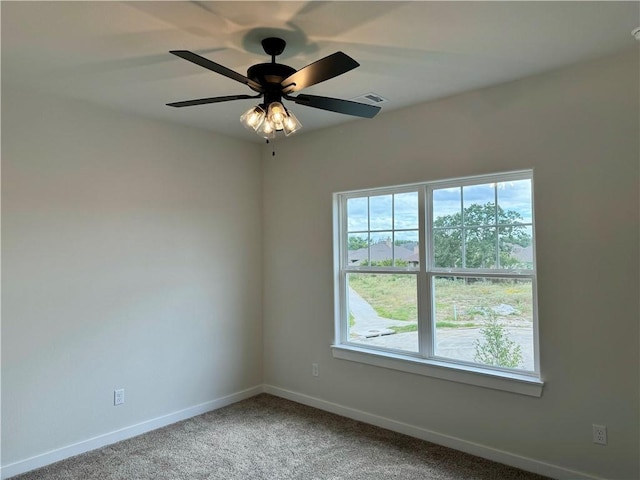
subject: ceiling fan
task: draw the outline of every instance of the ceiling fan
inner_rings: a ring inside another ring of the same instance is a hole
[[[262,63],[251,66],[245,76],[194,53],[186,50],[175,50],[169,52],[200,66],[246,85],[258,95],[244,94],[197,99],[166,104],[173,107],[183,107],[245,99],[259,98],[263,97],[263,101],[243,114],[240,119],[243,125],[268,140],[274,138],[277,131],[283,131],[287,136],[302,128],[294,114],[283,106],[282,99],[310,107],[359,117],[372,118],[379,112],[380,107],[347,100],[313,95],[299,94],[295,96],[289,95],[303,89],[343,74],[359,66],[357,62],[342,52],[337,52],[297,70],[289,66],[277,63],[274,58],[284,51],[286,43],[282,38],[270,37],[261,41],[264,52],[271,56],[271,63]]]

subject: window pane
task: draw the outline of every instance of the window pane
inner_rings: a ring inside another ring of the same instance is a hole
[[[533,300],[531,279],[521,279],[460,278],[437,276],[434,280],[435,337],[434,341],[435,355],[461,361],[534,371],[533,348]]]
[[[372,232],[370,238],[371,238],[370,253],[370,263],[364,263],[361,265],[380,266],[392,266],[393,260],[392,246],[393,232],[388,231],[386,232]]]
[[[466,226],[473,225],[494,225],[496,220],[495,215],[496,206],[495,201],[495,188],[494,184],[485,184],[481,185],[463,186],[464,210],[464,223]]]
[[[433,231],[433,238],[435,262],[435,267],[450,268],[460,268],[463,266],[462,257],[462,229],[438,229]]]
[[[461,206],[461,187],[439,189],[433,190],[433,221],[434,227],[458,227],[462,226]]]
[[[496,230],[494,227],[482,227],[478,228],[471,228],[465,229],[465,268],[497,268],[497,250],[498,248]]]
[[[347,217],[348,231],[364,231],[368,230],[368,197],[363,197],[359,198],[351,198],[347,200]]]
[[[370,213],[370,230],[388,230],[392,229],[392,195],[382,195],[380,196],[373,196],[369,197]]]
[[[532,227],[523,225],[507,227],[499,227],[500,263],[501,268],[520,269],[533,269]]]
[[[418,192],[407,192],[409,193],[395,194],[394,197],[394,229],[418,229]]]
[[[368,234],[366,233],[353,233],[348,235],[348,265],[353,266],[359,266],[369,261]]]
[[[413,231],[405,231],[395,232],[394,239],[395,266],[406,266],[415,267],[419,266],[419,235],[417,230]]]
[[[385,274],[347,273],[349,322],[348,327],[348,341],[361,344],[414,352],[418,352],[417,313],[417,280],[415,275],[405,274]]]
[[[530,179],[514,181],[504,182],[497,183],[498,201],[498,205],[505,213],[505,218],[499,219],[500,223],[532,223],[532,206],[531,183]]]

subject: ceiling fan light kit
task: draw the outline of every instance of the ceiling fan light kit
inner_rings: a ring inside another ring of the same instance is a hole
[[[246,111],[240,118],[242,125],[268,140],[276,137],[276,133],[281,131],[288,136],[300,130],[302,125],[295,115],[282,104],[283,99],[305,106],[365,118],[372,118],[380,111],[381,107],[352,101],[313,95],[299,95],[294,97],[289,94],[330,79],[347,72],[359,66],[357,62],[342,52],[337,52],[308,65],[299,70],[275,62],[275,58],[284,51],[286,43],[282,38],[270,37],[262,40],[263,49],[271,58],[271,62],[253,65],[248,69],[246,77],[232,70],[189,51],[183,50],[176,50],[171,53],[193,63],[246,85],[259,95],[234,95],[177,102],[166,104],[173,107],[182,107],[253,98],[263,98],[263,102]]]

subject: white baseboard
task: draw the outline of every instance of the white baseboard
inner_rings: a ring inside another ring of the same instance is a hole
[[[259,394],[264,392],[263,385],[255,387],[197,405],[115,431],[101,435],[67,446],[3,466],[0,470],[0,479],[5,479],[23,473],[111,444],[134,437],[147,432],[211,411],[215,410]]]
[[[264,385],[264,392],[339,415],[427,441],[527,471],[560,480],[603,480],[600,478],[543,462],[454,437],[442,434],[401,422],[323,400],[270,385]]]
[[[556,479],[569,480],[602,480],[601,478],[561,467],[443,434],[320,399],[270,385],[260,385],[252,388],[150,420],[48,452],[4,466],[0,470],[0,479],[2,480],[111,444],[220,408],[254,396],[264,392],[339,415],[471,454],[480,457]]]

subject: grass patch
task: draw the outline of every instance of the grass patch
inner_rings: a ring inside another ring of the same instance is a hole
[[[506,305],[512,308],[510,313],[498,316],[513,320],[532,321],[532,289],[530,282],[502,280],[486,281],[481,279],[476,281],[467,281],[463,279],[453,279],[437,278],[435,282],[436,310],[436,322],[457,322],[478,324],[484,322],[489,312],[501,305]]]
[[[388,328],[392,330],[396,333],[400,333],[417,332],[418,328],[417,324],[409,324],[411,325],[393,326],[392,326]]]
[[[465,323],[445,322],[436,322],[436,328],[472,328],[478,326],[478,324],[469,322]],[[408,324],[410,325],[393,326],[387,327],[397,333],[401,333],[418,332],[418,324]]]
[[[373,307],[379,316],[390,319],[406,321],[417,321],[417,288],[415,275],[377,274],[369,274],[351,273],[349,277],[349,285]]]
[[[499,306],[509,306],[508,313],[498,314],[498,317],[511,320],[532,322],[532,284],[527,281],[437,278],[435,278],[435,316],[436,326],[442,328],[465,328],[482,325],[488,313]],[[349,285],[367,302],[371,305],[380,317],[397,320],[408,321],[417,321],[417,287],[415,275],[393,274],[350,273],[349,278]]]
[[[461,323],[463,322],[438,321],[440,322],[436,322],[436,328],[472,328],[478,326],[479,324],[471,322],[467,322]]]

